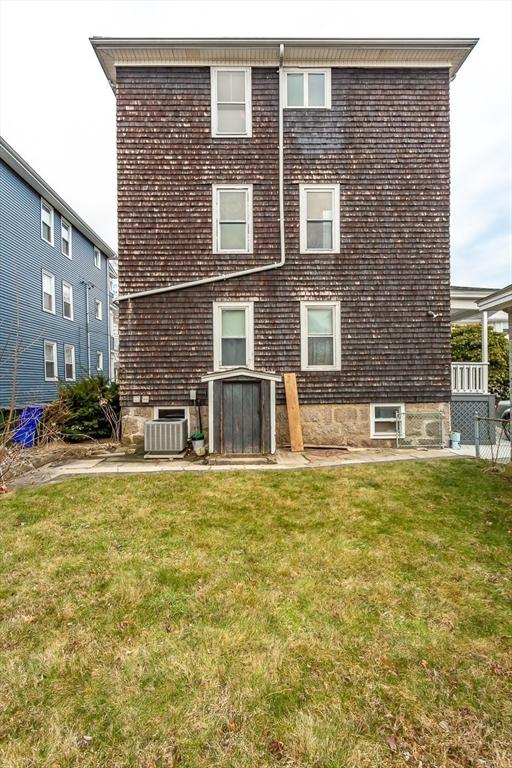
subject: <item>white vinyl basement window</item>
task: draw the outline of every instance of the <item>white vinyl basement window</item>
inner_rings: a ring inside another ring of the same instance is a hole
[[[254,363],[253,346],[253,302],[237,303],[214,303],[213,309],[214,357],[214,370],[226,369],[240,366],[244,367],[253,368]]]
[[[76,379],[75,364],[75,346],[68,344],[64,344],[64,357],[65,379],[67,381],[73,381]]]
[[[54,209],[45,200],[41,198],[41,238],[49,244],[53,246],[54,244]]]
[[[61,253],[70,259],[72,258],[72,230],[71,226],[68,222],[61,218]]]
[[[301,302],[301,369],[307,371],[318,371],[341,370],[341,341],[340,302]]]
[[[42,307],[44,311],[55,315],[55,276],[52,274],[43,270],[42,273]]]
[[[397,437],[397,411],[401,414],[404,412],[404,403],[384,403],[380,404],[371,404],[371,438],[391,439]],[[399,421],[401,434],[403,430],[401,426],[403,420]]]
[[[63,281],[62,286],[62,307],[63,317],[69,320],[74,320],[73,299],[73,290],[72,286],[68,283]]]
[[[214,253],[252,253],[253,248],[252,239],[252,185],[213,185],[213,247]]]
[[[45,381],[57,381],[58,376],[57,365],[57,343],[52,341],[48,341],[44,340],[44,363]]]
[[[301,184],[300,189],[300,253],[316,253],[320,252],[333,253],[339,253],[340,249],[339,200],[339,185],[311,185]]]
[[[211,67],[211,97],[212,137],[250,137],[252,133],[251,102],[251,68],[237,68],[233,67],[221,68]]]
[[[286,81],[286,96],[285,107],[290,108],[327,109],[331,109],[331,73],[329,69],[322,70],[316,69],[288,69],[285,71]]]

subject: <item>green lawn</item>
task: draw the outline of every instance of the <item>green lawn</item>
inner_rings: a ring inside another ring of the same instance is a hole
[[[512,618],[510,609],[512,517],[512,482],[469,461],[404,463],[314,471],[139,475],[70,480],[41,489],[20,491],[0,502],[1,579],[0,668],[0,765],[5,768],[125,768],[269,768],[376,768],[405,765],[417,768],[505,768],[512,765]]]

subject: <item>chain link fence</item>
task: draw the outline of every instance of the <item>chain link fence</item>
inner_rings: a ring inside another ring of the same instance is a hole
[[[397,447],[422,447],[439,448],[444,447],[445,442],[444,427],[444,415],[442,411],[421,411],[416,412],[406,411],[397,411],[396,415],[397,425]]]
[[[511,425],[509,420],[476,416],[475,419],[475,443],[476,457],[489,461],[494,466],[497,464],[505,464],[512,461]]]

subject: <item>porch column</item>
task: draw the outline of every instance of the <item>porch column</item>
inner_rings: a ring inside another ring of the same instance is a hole
[[[481,311],[481,359],[484,364],[483,375],[483,389],[485,393],[488,393],[488,311]]]

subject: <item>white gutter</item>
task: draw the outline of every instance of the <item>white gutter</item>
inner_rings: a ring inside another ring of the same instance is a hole
[[[128,294],[118,297],[118,301],[122,301],[170,292],[179,290],[241,277],[280,268],[285,265],[285,228],[284,205],[284,160],[283,91],[284,77],[283,79],[284,43],[279,45],[279,175],[279,211],[280,233],[280,252],[281,256],[279,261],[269,264],[238,271],[180,283],[156,289]]]

